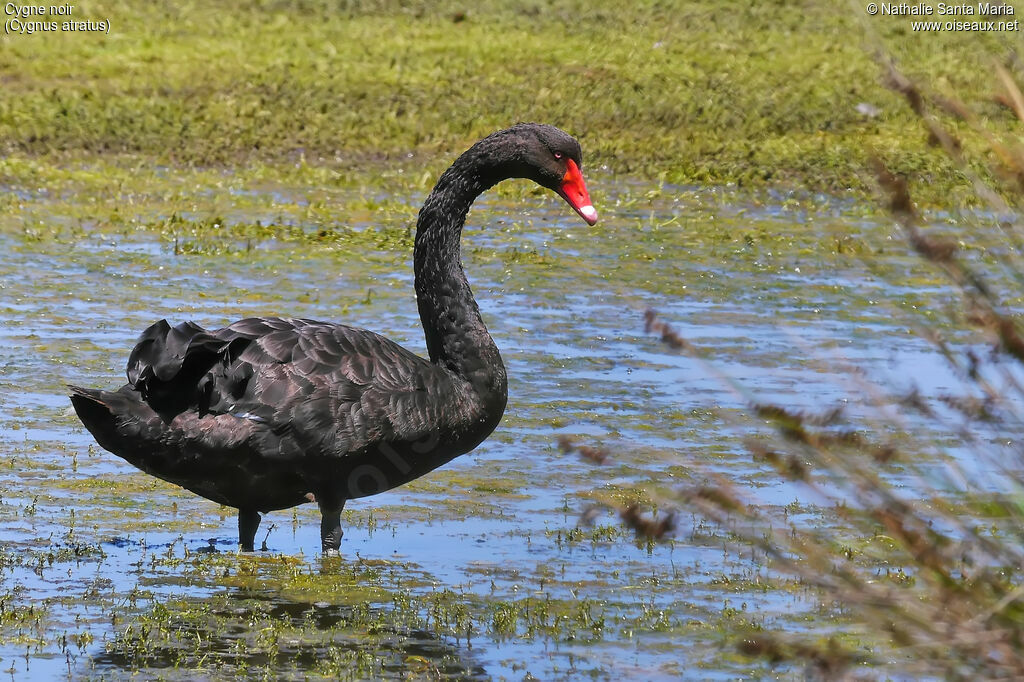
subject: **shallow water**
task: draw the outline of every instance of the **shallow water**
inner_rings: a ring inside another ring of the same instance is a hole
[[[245,316],[277,314],[342,321],[382,333],[423,354],[406,240],[329,243],[220,235],[217,227],[174,236],[81,221],[74,206],[24,194],[0,235],[0,510],[0,670],[20,677],[204,677],[407,676],[497,679],[728,678],[771,671],[729,653],[725,632],[749,626],[801,631],[854,632],[831,605],[771,569],[757,552],[685,513],[673,540],[655,544],[634,540],[606,513],[593,528],[576,525],[595,494],[626,499],[637,487],[690,482],[717,471],[743,483],[771,506],[807,502],[743,449],[741,437],[757,426],[742,415],[752,396],[815,412],[841,404],[856,415],[870,412],[842,363],[855,363],[875,382],[930,393],[957,390],[961,379],[911,329],[928,316],[922,296],[951,296],[902,246],[892,224],[864,217],[851,201],[779,195],[751,199],[720,190],[632,185],[601,176],[592,181],[603,222],[589,229],[554,199],[500,194],[476,205],[465,234],[464,261],[483,313],[508,367],[510,399],[504,422],[477,450],[403,489],[348,503],[341,560],[318,557],[318,518],[312,507],[268,514],[256,538],[269,548],[252,556],[237,556],[235,513],[149,477],[96,446],[71,412],[64,384],[113,387],[123,382],[123,366],[137,333],[160,317],[215,327]],[[206,191],[225,224],[293,225],[314,234],[328,218],[302,219],[314,199],[300,188]],[[704,353],[707,362],[672,352],[643,330],[643,311],[650,306]],[[558,452],[558,435],[608,448],[613,462],[599,468]],[[882,248],[888,280],[864,268],[864,253]],[[409,224],[416,199],[384,214],[385,225]],[[376,214],[371,210],[345,229],[370,230]],[[42,239],[23,227],[43,222],[53,229]],[[966,332],[947,330],[955,344],[977,343]],[[155,207],[138,224],[167,218]],[[202,209],[180,214],[185,221],[205,218]],[[737,393],[722,376],[737,379],[748,393]]]

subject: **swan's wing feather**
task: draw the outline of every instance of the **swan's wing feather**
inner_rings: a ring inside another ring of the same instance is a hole
[[[233,416],[256,424],[256,445],[267,455],[293,456],[302,453],[345,454],[382,442],[419,441],[438,428],[457,427],[460,420],[473,418],[465,398],[466,386],[451,374],[385,338],[366,330],[323,322],[269,318],[250,318],[211,332],[189,322],[172,328],[163,320],[144,331],[129,360],[128,379],[155,411],[169,419],[184,412]]]

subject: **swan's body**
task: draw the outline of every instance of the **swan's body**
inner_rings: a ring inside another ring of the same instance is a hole
[[[327,322],[274,318],[250,318],[210,332],[188,321],[173,328],[161,320],[144,331],[128,360],[128,384],[114,392],[73,387],[71,399],[79,416],[100,445],[147,472],[219,503],[238,508],[240,545],[251,552],[261,513],[316,500],[322,513],[322,550],[337,553],[341,538],[340,513],[346,500],[381,492],[410,481],[473,449],[493,431],[503,415],[507,397],[506,374],[499,353],[481,318],[460,262],[460,236],[472,200],[491,185],[510,177],[528,177],[562,195],[589,224],[597,221],[579,169],[580,151],[576,140],[554,127],[522,123],[482,139],[445,171],[419,213],[415,250],[415,287],[429,355],[429,361],[370,331]]]

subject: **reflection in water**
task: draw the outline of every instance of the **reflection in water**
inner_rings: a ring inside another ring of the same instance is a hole
[[[182,606],[182,611],[171,612],[160,604],[151,613],[143,613],[102,652],[92,657],[90,668],[101,676],[117,678],[119,671],[147,670],[147,674],[166,679],[194,679],[202,671],[219,677],[245,675],[255,670],[272,671],[274,679],[306,679],[310,673],[334,678],[399,677],[416,674],[445,679],[487,679],[484,668],[473,660],[471,648],[447,641],[432,630],[390,625],[380,607],[341,605],[292,601],[277,595],[235,590]]]

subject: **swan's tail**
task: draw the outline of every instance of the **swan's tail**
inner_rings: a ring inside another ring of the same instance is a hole
[[[71,392],[70,398],[73,406],[80,420],[99,442],[103,445],[104,436],[116,428],[116,418],[105,398],[111,392],[68,385]]]
[[[103,391],[84,388],[68,384],[68,388],[71,392],[70,399],[80,420],[88,427],[93,424],[99,424],[104,421],[112,419],[112,414],[103,399]]]
[[[123,440],[127,425],[134,425],[126,431],[138,432],[137,419],[142,411],[151,413],[141,401],[126,392],[90,389],[69,385],[71,402],[79,418],[101,446],[123,457],[122,447],[117,447],[118,442]]]

